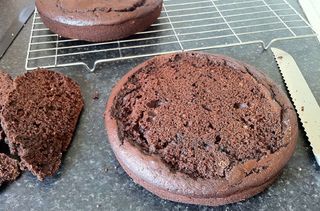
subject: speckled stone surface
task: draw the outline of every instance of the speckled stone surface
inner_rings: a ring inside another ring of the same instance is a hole
[[[42,182],[37,181],[37,179],[29,173],[25,173],[14,183],[0,189],[0,210],[320,210],[320,171],[313,156],[305,135],[300,125],[298,144],[293,157],[278,180],[266,191],[244,202],[214,208],[181,204],[162,200],[135,184],[124,172],[116,160],[105,135],[103,113],[105,109],[105,105],[112,87],[128,70],[146,59],[138,59],[99,65],[95,73],[90,73],[82,67],[60,68],[55,70],[65,73],[80,84],[85,100],[85,108],[80,119],[79,124],[69,151],[65,154],[62,165],[57,175]],[[320,46],[315,38],[276,42],[272,45],[290,53],[295,59],[320,104]],[[207,52],[225,54],[253,65],[262,70],[284,88],[279,71],[273,58],[271,50],[263,51],[260,45],[250,45],[246,46],[211,50]],[[25,59],[30,32],[31,23],[29,22],[0,62],[0,67],[15,76],[24,72]],[[97,90],[100,94],[98,101],[91,98]],[[3,9],[1,5],[5,1],[0,0],[0,13]],[[288,1],[296,5],[295,1]]]

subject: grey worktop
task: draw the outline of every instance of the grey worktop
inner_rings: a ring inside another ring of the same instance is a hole
[[[118,164],[108,142],[104,128],[103,116],[105,105],[112,87],[128,70],[146,59],[136,59],[99,65],[95,73],[90,73],[82,66],[54,69],[64,73],[72,78],[80,84],[85,100],[85,107],[80,119],[70,150],[65,154],[61,168],[56,175],[41,182],[28,172],[24,173],[17,181],[5,187],[0,189],[0,210],[130,210],[261,210],[320,210],[320,170],[316,163],[304,132],[300,125],[298,143],[294,155],[279,178],[272,186],[262,193],[243,202],[214,208],[176,203],[160,199],[134,183],[126,174]],[[280,48],[288,52],[295,58],[319,103],[320,103],[320,46],[316,38],[307,38],[288,41],[281,41],[273,44],[274,47]],[[248,45],[246,46],[233,47],[211,50],[207,52],[225,54],[253,65],[259,68],[272,78],[285,89],[270,49],[265,52],[260,45]],[[0,63],[0,67],[15,76],[25,72],[24,66],[31,25],[29,21]],[[100,94],[100,98],[96,101],[91,97],[97,90]]]

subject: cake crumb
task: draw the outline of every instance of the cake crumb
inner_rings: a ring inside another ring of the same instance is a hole
[[[93,93],[92,98],[92,99],[97,100],[100,98],[100,94],[97,90]]]
[[[304,106],[302,106],[301,109],[301,111],[304,111]]]

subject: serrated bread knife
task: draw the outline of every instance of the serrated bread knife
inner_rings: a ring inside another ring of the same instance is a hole
[[[275,48],[271,48],[278,66],[288,90],[291,96],[293,103],[301,121],[314,153],[318,165],[320,165],[320,108],[307,83],[295,61],[288,53],[282,50]]]

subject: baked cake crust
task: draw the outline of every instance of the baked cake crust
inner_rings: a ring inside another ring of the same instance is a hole
[[[252,196],[262,191],[272,183],[277,177],[292,155],[296,144],[297,132],[297,119],[292,105],[283,91],[271,80],[253,67],[225,56],[194,52],[171,54],[153,58],[139,65],[126,74],[116,85],[113,89],[106,107],[105,118],[105,123],[110,144],[120,164],[133,180],[161,198],[185,203],[207,205],[215,206],[240,201]],[[115,106],[119,94],[128,81],[136,74],[143,69],[149,68],[156,64],[157,67],[165,66],[168,61],[174,61],[177,56],[188,61],[198,61],[201,67],[201,61],[210,62],[217,66],[225,65],[231,70],[240,72],[245,74],[257,83],[268,97],[271,103],[278,104],[281,108],[281,128],[283,132],[282,140],[284,143],[281,147],[264,154],[258,159],[246,159],[242,162],[238,162],[229,169],[220,177],[214,176],[205,178],[206,175],[197,174],[196,178],[185,172],[174,169],[157,154],[148,152],[139,144],[129,141],[123,139],[123,131],[119,129],[119,120],[115,116]]]
[[[108,1],[98,0],[91,1],[83,0],[36,0],[36,6],[41,17],[45,25],[52,31],[64,37],[96,42],[115,40],[127,37],[139,31],[143,31],[156,21],[156,20],[160,15],[162,7],[162,0],[132,0],[122,1],[112,0]]]
[[[13,82],[11,76],[5,72],[0,70],[0,106],[0,111],[1,111],[3,106],[6,101],[7,98],[9,94],[13,89]],[[0,122],[0,142],[5,140],[5,134],[2,128],[1,123],[1,119]]]

